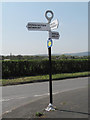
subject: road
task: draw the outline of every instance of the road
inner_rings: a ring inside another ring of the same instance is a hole
[[[2,112],[3,114],[6,113],[10,112],[11,110],[23,105],[24,104],[29,103],[36,100],[43,98],[43,97],[48,95],[49,93],[48,94],[49,88],[49,82],[43,82],[41,83],[35,83],[22,85],[6,86],[2,87],[2,100],[0,100],[1,103],[2,101]],[[87,87],[88,89],[88,77],[82,77],[84,78],[79,78],[69,79],[65,80],[53,81],[53,94],[61,93],[67,91],[74,90],[79,88],[83,88]]]

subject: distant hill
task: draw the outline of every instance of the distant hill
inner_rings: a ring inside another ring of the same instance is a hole
[[[79,57],[84,56],[88,56],[89,55],[90,57],[90,52],[80,52],[78,53],[68,53],[58,54],[60,53],[56,54],[52,54],[52,56],[57,56],[64,55],[77,56],[81,56]],[[15,55],[11,56],[16,58],[19,57],[20,59],[20,56],[21,56],[21,59],[23,57],[28,58],[28,57],[32,58],[36,57],[34,58],[38,58],[40,55],[40,57],[44,57],[47,58],[48,56],[48,54],[37,54],[37,55],[19,55],[15,56],[13,56]],[[2,58],[2,54],[1,56],[0,54],[0,61]],[[6,58],[8,59],[10,56],[7,56]],[[5,57],[4,55],[3,56]]]
[[[68,55],[77,56],[86,56],[90,55],[90,52],[82,52],[78,53],[67,53],[64,55]]]
[[[64,55],[68,55],[75,56],[86,56],[90,55],[90,52],[81,52],[77,53],[64,53]],[[52,54],[52,56],[59,56],[63,54],[61,54]],[[48,54],[39,54],[41,55],[37,55],[40,56],[48,56]]]

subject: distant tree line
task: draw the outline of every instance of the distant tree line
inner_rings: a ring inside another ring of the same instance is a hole
[[[48,55],[46,56],[42,56],[34,55],[36,56],[22,55],[9,55],[7,56],[0,56],[0,59],[5,60],[27,60],[40,59],[48,59]],[[86,59],[90,58],[90,56],[78,56],[66,55],[62,54],[64,55],[60,55],[56,56],[52,55],[52,59],[55,59],[53,60],[58,59]]]

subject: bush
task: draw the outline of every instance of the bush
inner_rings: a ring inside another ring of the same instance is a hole
[[[41,60],[27,61],[20,60],[16,61],[2,61],[2,78],[12,78],[16,77],[27,76],[42,75],[49,74],[49,61],[47,60]],[[69,73],[80,72],[89,71],[88,62],[87,58],[86,60],[81,59],[79,60],[71,59],[73,60],[52,60],[52,74],[63,73]]]

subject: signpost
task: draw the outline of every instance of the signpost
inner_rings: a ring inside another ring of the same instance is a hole
[[[51,51],[52,43],[53,45],[52,39],[59,39],[60,36],[58,32],[52,31],[51,30],[58,28],[59,24],[58,20],[57,19],[52,22],[51,21],[54,15],[52,11],[51,10],[47,10],[45,14],[46,19],[47,17],[48,23],[43,23],[33,22],[29,22],[26,27],[28,27],[26,28],[30,31],[48,31],[49,33],[49,37],[47,41],[48,52],[49,56],[49,84],[50,98],[50,102],[48,106],[45,110],[48,111],[55,110],[55,109],[52,104],[53,104],[52,91],[52,71],[51,56]],[[52,16],[48,17],[48,13],[52,14],[50,15]]]

